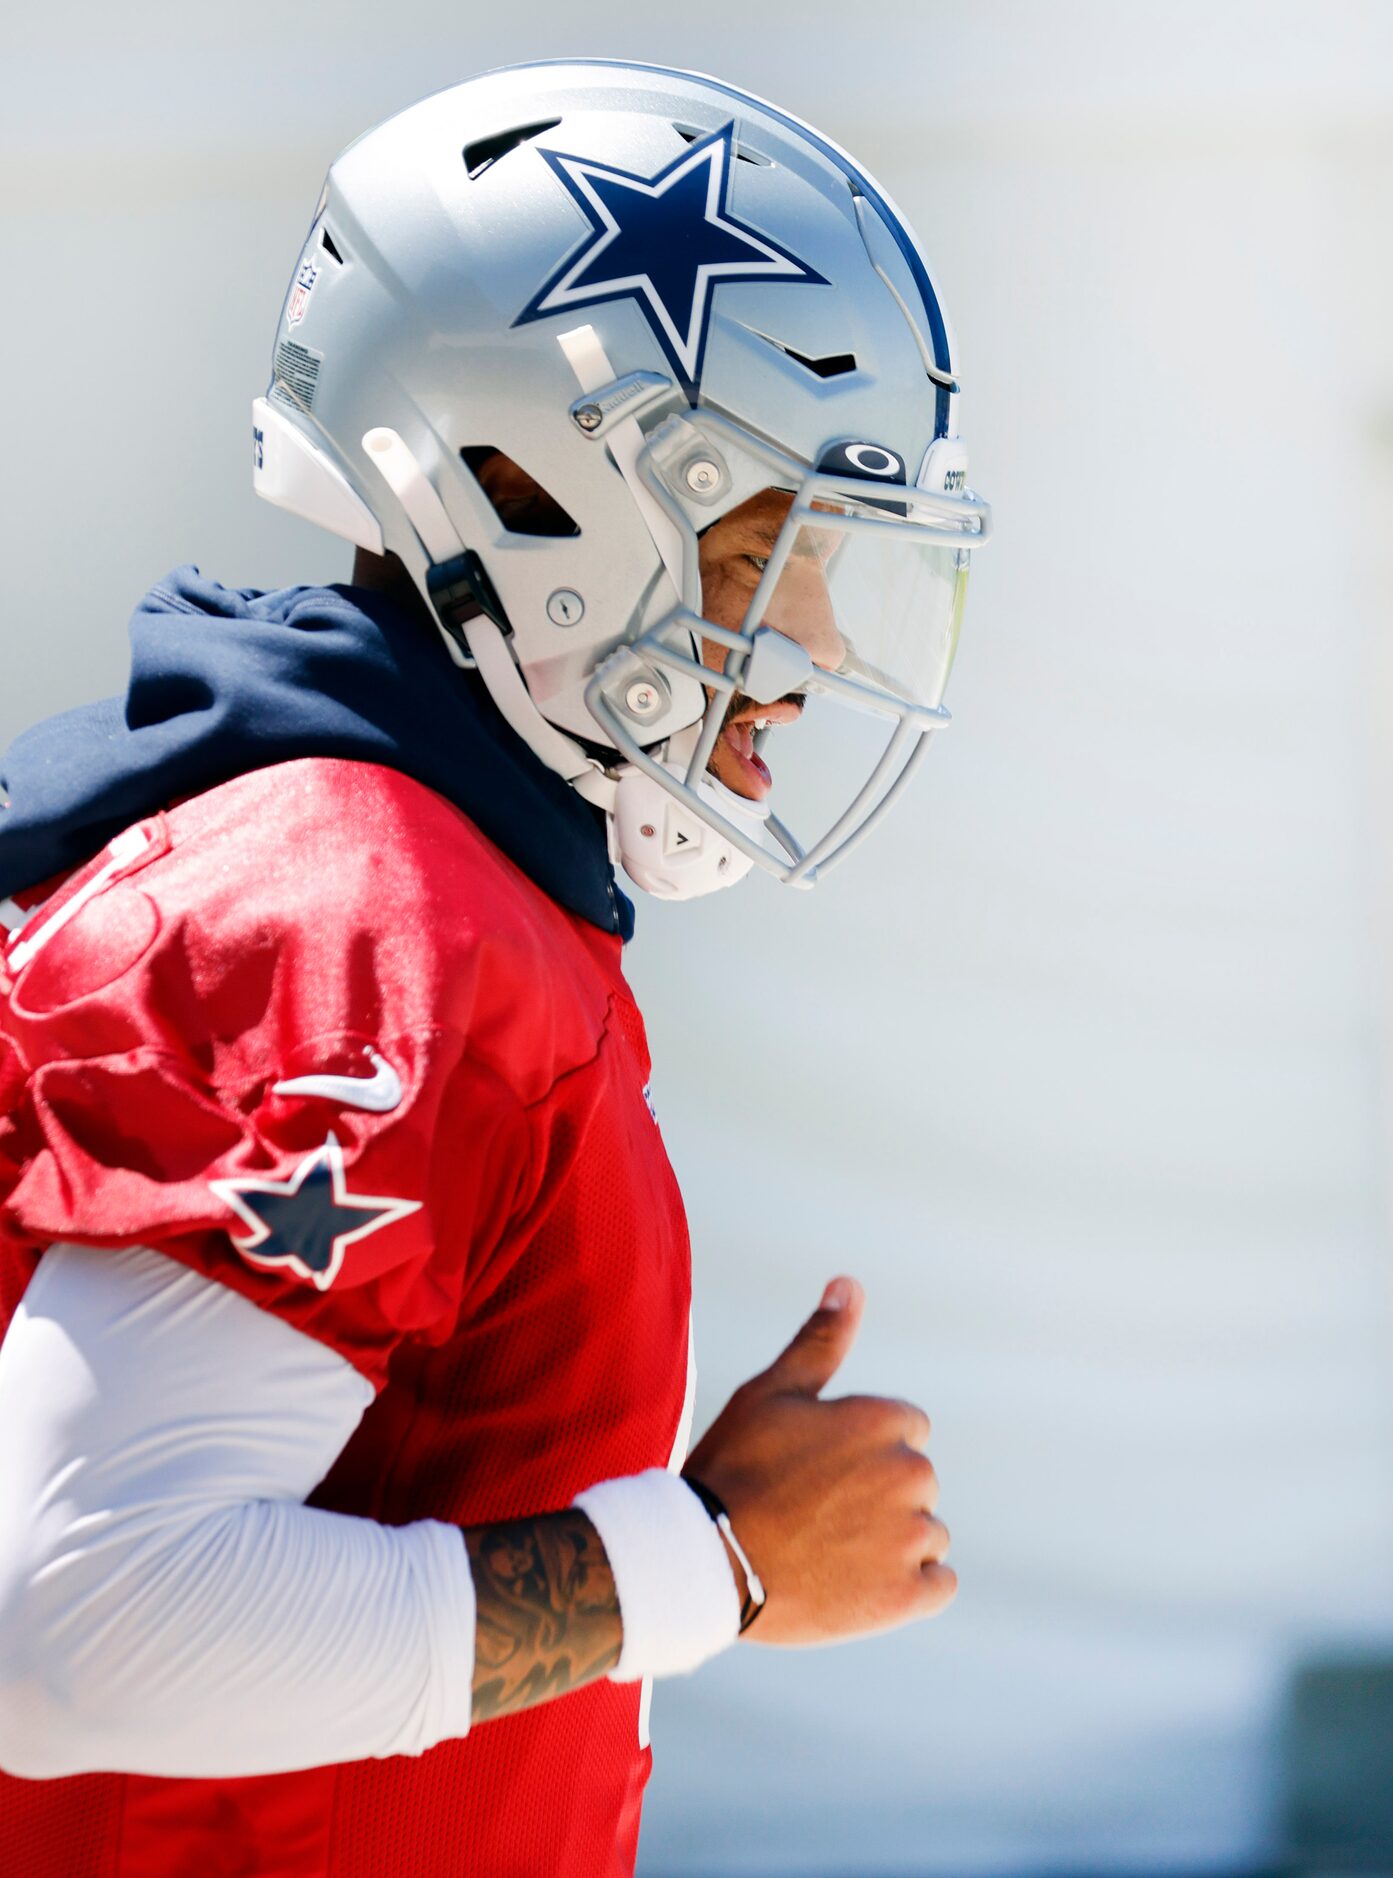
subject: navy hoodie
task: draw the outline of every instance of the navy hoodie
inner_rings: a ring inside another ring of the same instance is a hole
[[[381,594],[349,586],[301,587],[272,591],[226,589],[185,565],[145,595],[130,622],[131,672],[126,695],[67,711],[22,733],[4,756],[0,785],[10,800],[0,808],[0,897],[14,893],[82,863],[119,831],[161,807],[252,770],[310,755],[376,762],[412,777],[447,798],[560,905],[626,940],[633,932],[633,907],[615,885],[601,815],[538,759],[498,714],[475,675],[454,667],[439,637]]]

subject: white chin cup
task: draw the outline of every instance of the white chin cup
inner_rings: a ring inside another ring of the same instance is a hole
[[[619,776],[613,818],[619,858],[628,876],[644,891],[661,899],[686,900],[734,885],[750,872],[753,861],[650,776],[628,765]],[[697,786],[697,792],[712,809],[758,841],[770,812],[769,805],[743,798],[708,775]],[[669,762],[663,765],[679,782],[685,778],[684,767]]]

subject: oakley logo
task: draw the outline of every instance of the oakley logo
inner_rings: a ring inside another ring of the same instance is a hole
[[[332,1074],[308,1075],[285,1080],[273,1085],[273,1092],[280,1095],[317,1098],[374,1113],[386,1113],[395,1110],[403,1100],[403,1088],[399,1077],[393,1066],[371,1048],[366,1053],[375,1073],[367,1078]]]
[[[819,471],[828,474],[899,483],[906,482],[906,468],[903,459],[890,449],[866,440],[860,440],[832,446],[824,452],[818,464]]]
[[[864,443],[855,443],[847,446],[844,454],[852,466],[866,475],[904,480],[905,471],[901,458],[880,446]]]

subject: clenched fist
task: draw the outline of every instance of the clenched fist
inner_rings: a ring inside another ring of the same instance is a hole
[[[921,1409],[899,1401],[863,1396],[819,1399],[856,1339],[865,1297],[856,1281],[842,1278],[829,1283],[820,1306],[769,1368],[739,1388],[689,1458],[685,1471],[705,1483],[725,1502],[735,1532],[766,1589],[767,1603],[749,1640],[800,1646],[887,1629],[943,1610],[956,1592],[956,1575],[943,1563],[950,1535],[935,1515],[939,1482],[925,1453],[931,1424]]]

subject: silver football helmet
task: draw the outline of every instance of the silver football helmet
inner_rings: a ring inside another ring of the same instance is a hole
[[[706,77],[622,62],[587,61],[518,66],[473,79],[420,102],[354,142],[332,166],[280,317],[270,389],[254,406],[256,491],[373,552],[397,554],[430,605],[454,661],[476,667],[500,712],[543,761],[609,814],[613,853],[640,887],[675,899],[730,884],[756,867],[806,887],[861,839],[894,798],[947,715],[941,701],[957,643],[970,556],[990,530],[988,507],[967,489],[951,333],[921,253],[891,202],[842,150],[779,109]],[[702,585],[702,537],[781,491],[740,617],[709,618]],[[490,494],[486,464],[503,459],[550,498],[553,526],[525,533]],[[825,757],[806,734],[812,722],[842,723],[849,708],[874,735],[864,758],[842,731]],[[787,800],[801,784],[820,811],[818,834],[795,833]],[[777,785],[763,756],[773,726],[797,716],[799,732],[780,743]],[[865,772],[838,782],[854,755]]]

